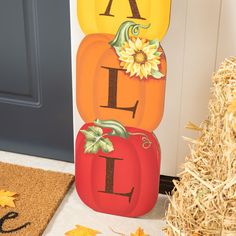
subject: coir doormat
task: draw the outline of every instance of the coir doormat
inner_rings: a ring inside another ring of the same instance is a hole
[[[69,174],[60,173],[25,167],[10,164],[0,163],[0,236],[41,236],[46,227],[74,180],[74,176]],[[6,207],[2,207],[5,203]]]

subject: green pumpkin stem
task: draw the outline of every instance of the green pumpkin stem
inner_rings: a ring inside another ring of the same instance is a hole
[[[151,147],[152,143],[149,139],[147,135],[143,133],[132,133],[128,132],[124,126],[119,122],[114,120],[102,120],[96,119],[94,122],[94,124],[102,128],[108,128],[112,129],[112,132],[105,134],[108,136],[118,136],[126,139],[130,137],[128,136],[141,136],[142,138],[143,143],[142,146],[144,149],[148,149]]]
[[[136,24],[135,22],[131,21],[127,21],[123,23],[122,23],[114,39],[109,43],[112,47],[117,48],[122,47],[123,44],[129,40],[130,40],[129,32],[131,31],[131,32],[134,36],[138,36],[140,32],[140,28],[147,29],[150,27],[150,24],[146,26],[144,25]]]
[[[94,124],[102,128],[108,128],[112,129],[112,133],[111,131],[108,135],[113,136],[118,136],[124,138],[128,139],[127,138],[129,137],[129,133],[128,133],[123,125],[117,121],[111,120],[102,120],[96,119],[94,122]]]

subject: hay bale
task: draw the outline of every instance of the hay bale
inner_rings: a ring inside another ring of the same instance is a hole
[[[183,172],[180,175],[180,181],[174,181],[175,186],[166,215],[167,226],[164,230],[166,235],[173,236],[182,235],[186,236],[190,235],[201,236],[199,235],[218,236],[222,235],[229,236],[236,236],[236,58],[225,59],[218,72],[212,78],[213,85],[211,91],[211,98],[209,102],[209,117],[199,127],[190,123],[187,127],[199,132],[199,137],[195,140],[187,139],[190,143],[190,154],[186,159]]]

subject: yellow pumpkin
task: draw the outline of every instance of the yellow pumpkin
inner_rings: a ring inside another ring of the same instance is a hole
[[[149,39],[158,39],[160,42],[165,35],[169,26],[170,16],[171,0],[77,0],[77,10],[79,23],[83,32],[86,34],[105,33],[114,35],[123,21],[131,20],[138,24],[146,25],[150,25],[149,30],[141,30],[140,35],[141,37]]]

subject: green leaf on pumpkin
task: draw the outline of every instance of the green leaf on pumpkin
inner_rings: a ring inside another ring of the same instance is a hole
[[[160,71],[154,70],[152,70],[152,76],[157,79],[159,79],[163,77],[164,77],[164,73],[163,75]]]
[[[111,143],[110,139],[106,138],[104,140],[104,138],[100,140],[100,146],[103,152],[108,153],[114,150],[112,142]]]
[[[85,148],[85,153],[92,153],[94,154],[98,152],[99,150],[99,143],[96,143],[92,141],[86,141]]]
[[[97,137],[100,137],[101,136],[103,132],[101,128],[95,127],[89,127],[88,130],[81,130],[81,131],[85,136],[88,141],[93,141],[97,139]]]
[[[93,132],[96,136],[100,136],[104,133],[103,132],[102,128],[94,126],[90,126],[89,128],[88,126],[88,130],[91,132]]]
[[[85,150],[84,152],[86,153],[90,153],[95,154],[101,149],[103,152],[108,153],[114,150],[113,144],[112,143],[108,138],[104,138],[103,132],[102,128],[94,126],[90,126],[87,130],[81,130],[80,132],[84,134],[86,139]]]
[[[158,49],[160,44],[158,40],[149,40],[149,44],[152,45],[156,45],[157,47]]]
[[[155,56],[159,56],[159,58],[162,54],[162,52],[158,52],[158,51],[154,53]]]

